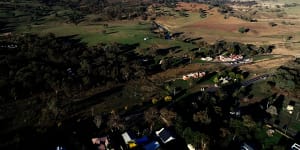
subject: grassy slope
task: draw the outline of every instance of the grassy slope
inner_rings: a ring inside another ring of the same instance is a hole
[[[180,46],[184,50],[188,50],[193,48],[196,46],[177,40],[171,40],[167,41],[150,32],[150,28],[151,26],[150,22],[145,22],[140,25],[138,20],[122,21],[118,21],[108,22],[109,27],[104,27],[103,24],[105,23],[98,22],[94,22],[90,25],[90,20],[86,20],[83,22],[77,25],[69,23],[65,23],[67,18],[61,14],[61,17],[55,17],[54,15],[50,15],[42,18],[41,20],[33,22],[29,22],[29,16],[24,12],[18,12],[23,17],[14,17],[6,11],[0,11],[4,17],[9,18],[12,26],[16,26],[16,33],[37,33],[42,35],[49,33],[54,33],[59,36],[76,35],[89,45],[96,45],[97,43],[104,42],[102,43],[116,42],[125,44],[129,44],[140,43],[140,48],[144,48],[154,46],[160,48],[165,48],[173,46]],[[62,10],[57,13],[62,14],[66,11]],[[145,37],[151,38],[149,40],[144,41]],[[105,29],[106,33],[101,32]],[[85,19],[89,19],[89,15],[88,17]]]

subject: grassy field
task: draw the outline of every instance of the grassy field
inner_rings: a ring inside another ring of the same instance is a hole
[[[274,55],[258,55],[253,57],[253,61],[256,61],[267,60],[271,59],[275,57]]]
[[[49,33],[53,33],[59,36],[64,36],[75,35],[90,46],[95,45],[99,43],[110,43],[115,42],[125,44],[133,44],[140,43],[139,49],[152,48],[150,47],[159,48],[167,48],[171,47],[178,46],[184,51],[189,50],[196,47],[194,45],[189,43],[185,43],[179,40],[166,40],[150,32],[151,25],[150,21],[146,21],[141,23],[139,20],[119,21],[103,22],[99,22],[91,21],[98,16],[94,14],[88,15],[84,18],[82,22],[76,25],[72,23],[68,23],[68,19],[67,14],[71,12],[60,7],[54,7],[55,12],[48,12],[48,15],[43,16],[37,19],[32,20],[31,15],[29,11],[23,10],[12,10],[8,7],[6,8],[0,8],[0,20],[10,23],[6,26],[8,26],[4,32],[8,32],[10,31],[18,33],[34,33],[42,35]],[[25,5],[25,3],[18,3],[18,5]],[[103,26],[103,24],[108,24],[108,27]],[[148,40],[144,40],[145,37]]]
[[[59,36],[77,35],[77,37],[83,39],[81,40],[91,46],[95,45],[99,43],[110,43],[115,42],[125,44],[134,44],[139,43],[141,49],[151,47],[162,48],[166,48],[175,46],[179,46],[183,51],[189,50],[196,47],[195,45],[188,43],[183,42],[179,40],[166,40],[150,32],[150,28],[151,26],[150,22],[145,22],[141,23],[137,20],[129,21],[121,21],[111,22],[107,23],[108,27],[103,26],[104,23],[95,23],[93,24],[81,23],[77,25],[69,23],[62,23],[59,21],[51,19],[47,22],[40,25],[32,25],[29,27],[28,25],[18,26],[16,32],[21,33],[36,33],[42,35],[49,33],[53,33]],[[144,40],[145,37],[148,40]]]
[[[64,23],[55,25],[55,24],[51,25],[33,26],[30,30],[22,28],[18,32],[30,32],[42,34],[53,33],[57,34],[59,36],[74,35],[78,35],[79,38],[82,38],[82,40],[90,45],[94,45],[101,42],[107,43],[108,42],[117,42],[127,44],[141,43],[143,41],[144,37],[148,37],[152,39],[157,40],[148,30],[149,28],[149,24],[144,25],[140,25],[136,22],[133,23],[125,22],[124,23],[120,22],[119,24],[115,23],[116,24],[110,24],[109,27],[102,27],[104,26],[99,24],[97,25],[91,25],[81,24],[77,25]]]
[[[172,32],[184,32],[183,37],[197,38],[202,37],[207,41],[212,43],[218,40],[237,41],[246,43],[263,44],[281,43],[284,42],[281,37],[284,36],[293,35],[293,41],[300,41],[300,36],[296,33],[300,33],[300,20],[299,24],[294,20],[288,20],[285,22],[292,22],[296,25],[285,25],[281,24],[283,18],[266,18],[263,20],[256,22],[249,22],[233,17],[225,19],[223,15],[218,12],[218,8],[209,9],[208,5],[192,3],[179,3],[176,8],[160,7],[157,11],[166,12],[173,15],[157,17],[157,22],[161,24]],[[28,32],[41,34],[54,33],[60,36],[72,35],[76,35],[89,45],[95,45],[101,42],[105,43],[112,42],[117,42],[127,44],[140,43],[140,48],[142,49],[151,47],[158,48],[165,48],[175,46],[179,46],[185,51],[196,47],[194,45],[177,40],[165,40],[150,32],[150,21],[139,24],[139,20],[121,21],[116,21],[108,22],[109,26],[104,28],[103,22],[92,22],[91,20],[98,17],[95,14],[89,15],[84,18],[84,22],[77,25],[69,23],[66,23],[67,18],[65,15],[69,13],[70,10],[65,10],[59,7],[55,7],[56,15],[52,12],[49,12],[49,15],[36,20],[32,21],[28,12],[24,11],[8,11],[10,9],[0,8],[0,18],[6,19],[10,22],[10,26],[15,27],[16,33],[21,33]],[[300,11],[298,11],[300,6],[284,8],[288,15],[297,15]],[[244,34],[239,33],[238,30],[241,27],[247,27],[251,30],[248,33]],[[207,18],[201,18],[199,12],[199,8],[206,10],[207,14]],[[279,25],[275,27],[271,27],[268,23],[272,20],[281,19],[276,21],[275,22]],[[186,17],[179,15],[183,9],[188,16]],[[298,48],[295,43],[291,48],[297,49]],[[284,3],[291,3],[295,2],[291,0],[287,2],[285,0]],[[144,38],[149,38],[149,40],[144,41]],[[265,10],[265,13],[270,13]]]

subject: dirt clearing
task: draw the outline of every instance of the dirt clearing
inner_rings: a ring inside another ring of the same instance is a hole
[[[247,70],[251,72],[258,73],[265,73],[271,71],[272,73],[272,70],[277,68],[289,62],[290,61],[295,59],[295,57],[291,56],[283,56],[283,57],[275,59],[265,60],[261,60],[263,61],[256,62],[252,64],[247,64],[240,67],[243,70]]]

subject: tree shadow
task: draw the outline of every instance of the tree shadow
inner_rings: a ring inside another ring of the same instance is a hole
[[[0,25],[0,33],[14,32],[16,30],[16,26],[14,25],[10,25],[10,23],[8,22],[2,22],[1,20]]]
[[[280,113],[282,109],[284,100],[285,100],[285,96],[283,95],[279,95],[276,99],[274,103],[273,104],[277,109],[278,113]]]
[[[241,112],[241,114],[246,115],[250,115],[255,122],[264,122],[265,119],[269,119],[271,117],[270,114],[269,114],[265,111],[265,107],[263,106],[266,106],[268,99],[265,99],[260,102],[259,102],[243,107],[240,108]]]
[[[180,46],[175,46],[171,47],[162,49],[157,49],[156,52],[157,55],[166,56],[168,54],[172,51],[173,52],[180,48]]]
[[[109,35],[112,34],[120,32],[118,31],[109,31],[111,32],[106,32],[105,34]]]
[[[296,139],[297,142],[300,142],[300,131],[298,131],[295,136],[294,139]]]
[[[172,37],[178,37],[183,34],[185,33],[183,32],[176,32],[172,34]]]
[[[199,38],[194,38],[189,41],[193,42],[199,40],[200,40],[204,39],[201,37],[197,37]]]

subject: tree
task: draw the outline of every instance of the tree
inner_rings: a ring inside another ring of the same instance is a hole
[[[217,76],[213,78],[213,81],[216,85],[219,81],[219,80]]]
[[[243,125],[246,127],[251,128],[255,128],[256,127],[256,123],[252,120],[251,116],[247,115],[246,115],[242,117],[243,119]]]
[[[201,140],[202,134],[201,136],[200,132],[196,131],[194,131],[189,127],[188,127],[184,129],[183,134],[183,138],[186,140],[187,144],[191,144],[195,147],[199,147]]]
[[[273,22],[269,22],[269,24],[272,28],[273,27],[277,26],[277,24]]]
[[[109,118],[107,122],[107,126],[111,129],[115,129],[122,130],[125,128],[124,124],[123,124],[121,119],[119,115],[114,111],[113,110],[109,116]]]
[[[241,33],[245,33],[249,32],[250,29],[246,27],[240,27],[238,31]]]
[[[150,108],[144,112],[144,119],[149,125],[150,123],[150,129],[152,132],[152,129],[155,124],[156,123],[157,123],[159,117],[159,113],[157,109],[153,107]]]
[[[168,126],[174,123],[175,120],[177,115],[176,113],[170,110],[168,110],[165,108],[164,108],[160,110],[160,116],[161,118]]]
[[[272,105],[268,108],[267,108],[266,112],[270,114],[275,116],[278,115],[277,110],[278,109],[274,106]]]
[[[101,128],[100,127],[102,123],[102,116],[100,115],[96,115],[94,118],[93,122],[94,122],[97,128]]]
[[[74,11],[72,13],[67,15],[70,22],[75,24],[76,25],[77,25],[82,21],[83,17],[83,16],[80,12]]]
[[[200,149],[203,150],[208,150],[209,148],[210,139],[209,136],[208,136],[205,134],[200,134]]]
[[[204,9],[200,8],[199,11],[201,19],[202,18],[206,18],[207,17],[207,13]]]
[[[210,124],[211,122],[211,117],[210,119],[207,112],[207,108],[205,111],[200,111],[194,114],[193,115],[193,119],[195,122],[199,122],[205,124]]]

